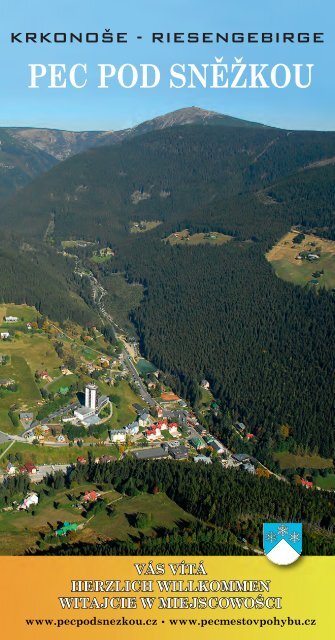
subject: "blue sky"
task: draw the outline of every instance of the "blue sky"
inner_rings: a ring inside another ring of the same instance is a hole
[[[281,0],[275,3],[267,0],[124,0],[1,0],[0,54],[0,126],[23,126],[52,127],[77,130],[94,129],[121,129],[175,109],[194,105],[239,117],[287,128],[335,130],[335,76],[333,66],[335,58],[335,9],[333,0]],[[168,70],[172,63],[212,63],[215,56],[222,56],[230,64],[234,57],[244,56],[245,63],[315,63],[313,86],[307,90],[300,90],[294,87],[284,90],[215,90],[209,88],[170,90],[166,79]],[[149,41],[152,31],[177,32],[275,31],[324,32],[326,43],[317,45],[204,45],[178,44],[154,45]],[[164,79],[155,90],[123,89],[115,83],[109,90],[98,90],[94,72],[98,63],[112,63],[118,66],[128,62],[136,64],[147,62],[159,65]],[[70,66],[76,63],[88,63],[89,81],[85,90],[50,90],[44,86],[37,90],[28,89],[29,77],[28,63],[64,63]],[[128,32],[129,44],[23,45],[10,44],[10,32],[103,32],[106,27],[113,32]],[[143,35],[141,42],[136,39],[137,35]]]

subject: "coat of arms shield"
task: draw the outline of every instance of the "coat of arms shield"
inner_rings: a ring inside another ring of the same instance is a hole
[[[288,565],[293,563],[300,557],[302,550],[302,523],[263,523],[263,546],[265,554],[270,561],[279,565]]]

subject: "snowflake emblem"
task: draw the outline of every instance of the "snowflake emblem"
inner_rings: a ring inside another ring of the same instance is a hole
[[[278,534],[283,537],[285,537],[288,533],[288,527],[284,525],[280,525],[278,528]]]
[[[300,535],[298,533],[294,532],[290,535],[290,539],[293,543],[297,543],[300,539]]]
[[[277,534],[275,532],[271,531],[266,535],[266,539],[270,542],[273,543],[277,538]]]

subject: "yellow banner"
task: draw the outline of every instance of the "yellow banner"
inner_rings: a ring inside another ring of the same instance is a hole
[[[206,557],[202,558],[162,557],[147,558],[137,557],[82,557],[60,558],[2,557],[0,562],[1,574],[1,634],[3,638],[19,638],[31,640],[44,640],[132,638],[145,639],[158,637],[162,640],[185,638],[200,639],[280,638],[302,640],[328,638],[333,626],[333,578],[335,574],[335,557],[303,557],[291,566],[278,567],[264,557]]]

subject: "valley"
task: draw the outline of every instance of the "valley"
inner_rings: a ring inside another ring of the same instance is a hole
[[[37,176],[0,204],[0,270],[1,387],[0,392],[0,461],[3,483],[0,493],[0,530],[19,531],[13,549],[34,553],[69,553],[69,546],[77,553],[164,552],[167,528],[171,535],[171,549],[188,551],[189,538],[199,540],[199,554],[208,544],[213,553],[258,553],[262,515],[271,513],[274,518],[300,517],[311,524],[308,552],[332,548],[333,532],[326,513],[333,514],[335,445],[333,351],[335,347],[334,178],[334,134],[330,132],[288,132],[227,119],[222,115],[190,109],[139,125],[116,138],[111,131],[72,136],[17,132],[17,140],[44,153],[49,143],[56,165]],[[66,487],[70,493],[89,487],[100,494],[91,522],[88,508],[63,495]],[[218,488],[238,506],[250,490],[250,510],[222,515],[221,495],[212,493]],[[206,495],[185,495],[181,482],[198,484],[201,477],[214,506],[211,512]],[[23,515],[17,506],[33,494],[36,506]],[[66,515],[75,526],[59,541],[55,531],[67,522]],[[104,493],[115,491],[119,500],[111,514]]]

